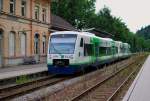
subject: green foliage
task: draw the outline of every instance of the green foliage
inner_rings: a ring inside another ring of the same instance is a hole
[[[19,76],[16,80],[17,85],[18,84],[22,84],[30,81],[30,79],[25,75],[21,75],[23,76]]]
[[[109,8],[105,7],[96,14],[95,11],[95,1],[97,0],[58,0],[58,2],[53,2],[52,5],[52,13],[53,13],[62,17],[65,19],[77,28],[79,29],[94,28],[108,32],[114,35],[113,39],[116,40],[126,42],[130,44],[131,45],[131,49],[133,52],[138,51],[148,50],[150,49],[150,45],[148,43],[150,40],[146,40],[146,41],[141,37],[138,36],[131,32],[130,31],[126,25],[122,20],[122,19],[111,15],[111,11]]]
[[[150,25],[146,26],[144,29],[143,27],[135,33],[137,33],[137,36],[139,36],[144,38],[147,39],[145,40],[150,39]]]
[[[143,27],[135,33],[137,34],[136,35],[138,38],[140,46],[138,47],[142,46],[142,50],[143,49],[147,51],[149,51],[150,49],[150,25],[146,26],[144,29]]]
[[[79,29],[83,28],[86,24],[85,24],[88,19],[90,16],[91,15],[95,12],[95,0],[60,0],[57,2],[53,2],[52,5],[52,9],[51,7],[52,13],[53,13],[62,17],[65,19],[67,19],[71,24],[75,26]]]

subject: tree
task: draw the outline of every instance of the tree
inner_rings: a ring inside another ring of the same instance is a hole
[[[65,19],[67,19],[71,24],[75,26],[79,29],[81,29],[87,25],[85,24],[86,22],[93,13],[94,15],[95,9],[95,0],[59,0],[59,2],[52,2],[52,9],[51,7],[52,13],[53,13],[62,17]]]
[[[131,32],[130,31],[127,26],[122,20],[122,19],[111,15],[111,10],[107,7],[106,6],[96,14],[95,11],[95,1],[97,0],[57,0],[60,2],[53,2],[52,5],[52,13],[53,13],[62,17],[65,19],[77,28],[80,29],[90,28],[94,28],[105,31],[114,35],[113,39],[116,40],[129,43],[130,44],[132,48],[131,49],[133,52],[142,50],[146,50],[150,49],[150,45],[148,43],[150,40],[146,41],[141,37],[138,36],[140,35],[135,35],[135,33]],[[146,28],[146,34],[148,30]],[[150,26],[148,26],[149,28],[150,30]],[[145,31],[143,32],[144,34],[145,32]],[[137,31],[140,32],[142,31]]]
[[[150,39],[150,25],[146,26],[145,28],[143,27],[139,30],[136,32],[138,36],[145,38],[146,40],[149,39]]]

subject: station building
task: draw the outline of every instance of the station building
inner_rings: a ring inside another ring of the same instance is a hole
[[[51,20],[50,19],[50,0],[0,0],[0,67],[10,66],[20,64],[24,63],[23,62],[24,57],[34,57],[37,62],[44,62],[46,58],[47,43],[50,33],[49,29]]]

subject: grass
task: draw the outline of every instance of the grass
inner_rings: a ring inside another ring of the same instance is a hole
[[[30,81],[30,80],[27,75],[23,75],[16,78],[16,83],[18,84],[22,84]]]

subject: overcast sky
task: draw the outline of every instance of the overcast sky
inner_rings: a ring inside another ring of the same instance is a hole
[[[150,0],[97,0],[96,5],[96,11],[99,12],[97,11],[104,7],[104,5],[105,5],[111,9],[111,13],[113,16],[120,17],[122,18],[123,22],[125,22],[129,29],[133,32],[135,32],[143,26],[149,25],[150,23]]]

